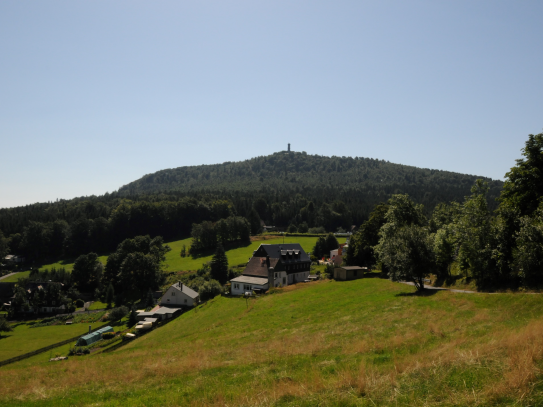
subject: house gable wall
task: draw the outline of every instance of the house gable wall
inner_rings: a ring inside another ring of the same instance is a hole
[[[166,306],[170,305],[175,306],[195,306],[195,300],[187,295],[176,288],[170,287],[163,296],[159,305]]]

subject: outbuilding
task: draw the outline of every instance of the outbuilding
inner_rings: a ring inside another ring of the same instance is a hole
[[[364,272],[367,271],[367,267],[352,266],[345,266],[339,267],[334,269],[334,279],[341,281],[352,280],[362,278],[364,277]]]
[[[80,337],[76,344],[76,346],[87,346],[98,341],[102,339],[102,334],[108,332],[114,332],[113,328],[110,326],[106,326],[86,335]]]

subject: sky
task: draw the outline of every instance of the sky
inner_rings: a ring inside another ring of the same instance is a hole
[[[237,161],[285,150],[290,142],[292,150],[321,155],[370,157],[423,168],[431,168],[502,179],[518,158],[529,134],[543,133],[543,24],[543,1],[362,1],[281,1],[71,1],[38,2],[7,0],[0,2],[0,208],[111,192],[147,174],[166,168]]]

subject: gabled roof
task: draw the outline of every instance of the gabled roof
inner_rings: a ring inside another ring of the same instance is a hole
[[[261,250],[272,259],[278,259],[283,257],[281,256],[286,256],[299,255],[300,257],[295,259],[298,261],[310,261],[310,259],[306,252],[303,249],[300,244],[296,243],[289,243],[285,244],[261,244],[255,253],[258,253],[259,257]]]
[[[244,275],[268,278],[268,268],[265,261],[265,258],[257,257],[252,257],[248,263],[245,269],[242,274]],[[279,259],[270,259],[270,267],[276,268]],[[279,271],[279,267],[277,270]]]
[[[198,297],[199,294],[195,291],[186,285],[181,283],[182,282],[179,282],[172,285],[171,288],[173,288],[194,299],[194,298]]]

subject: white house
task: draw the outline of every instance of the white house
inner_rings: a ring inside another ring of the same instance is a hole
[[[199,301],[199,294],[195,291],[189,287],[180,282],[172,285],[165,293],[162,297],[160,304],[162,306],[195,306]]]
[[[262,244],[253,254],[242,275],[231,280],[231,293],[234,295],[241,295],[248,291],[259,290],[265,291],[272,287],[285,286],[305,281],[309,277],[311,261],[309,257],[299,244],[278,244],[274,245]]]

